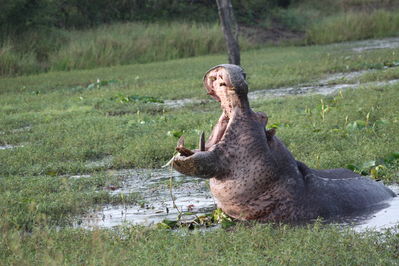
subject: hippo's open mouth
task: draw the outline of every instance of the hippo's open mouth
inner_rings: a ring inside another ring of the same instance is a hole
[[[223,138],[228,127],[229,122],[232,117],[234,108],[236,106],[236,102],[234,100],[236,97],[236,93],[228,72],[224,67],[217,67],[206,74],[204,78],[204,84],[208,94],[219,102],[220,102],[223,113],[218,122],[215,126],[213,130],[212,134],[205,145],[205,149],[206,151],[210,149],[215,145],[219,143]]]
[[[204,134],[201,134],[198,150],[191,151],[185,148],[184,147],[184,140],[182,137],[179,141],[176,150],[180,152],[181,155],[186,156],[191,156],[197,151],[211,151],[221,142],[227,130],[228,126],[233,114],[233,110],[236,104],[234,100],[236,93],[230,79],[229,74],[225,68],[221,67],[218,67],[208,72],[208,73],[204,78],[204,84],[208,94],[220,103],[223,112],[217,123],[214,127],[211,135],[206,143]]]
[[[230,79],[229,74],[226,69],[222,67],[218,67],[210,71],[204,78],[204,84],[208,94],[219,102],[220,102],[221,106],[226,117],[231,117],[232,111],[235,104],[234,100],[236,93]]]
[[[197,151],[209,151],[213,150],[216,146],[216,145],[220,143],[224,136],[228,127],[229,122],[230,118],[227,116],[222,115],[217,123],[214,128],[212,134],[208,140],[209,141],[205,142],[205,136],[203,131],[202,133],[199,142],[199,148]],[[194,154],[196,150],[192,151],[184,147],[184,139],[182,135],[179,140],[176,149],[182,156],[190,156]]]

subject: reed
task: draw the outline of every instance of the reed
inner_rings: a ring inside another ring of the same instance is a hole
[[[399,33],[399,13],[382,10],[377,10],[371,13],[365,12],[350,12],[328,17],[310,25],[307,31],[306,44],[322,44],[355,40],[358,40],[370,38],[378,38],[392,36]]]

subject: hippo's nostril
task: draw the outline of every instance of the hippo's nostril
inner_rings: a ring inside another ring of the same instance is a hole
[[[222,86],[227,86],[225,82],[223,82],[219,84],[220,88]]]

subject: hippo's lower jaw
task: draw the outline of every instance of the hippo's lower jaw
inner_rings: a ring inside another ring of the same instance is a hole
[[[180,153],[174,157],[172,161],[172,167],[181,173],[191,176],[195,176],[203,178],[210,178],[222,175],[227,173],[227,168],[225,163],[221,161],[223,150],[224,149],[218,146],[221,142],[229,125],[230,118],[224,115],[222,115],[214,128],[213,134],[205,144],[204,137],[204,133],[201,134],[199,144],[199,149],[190,151],[184,148],[184,140],[182,136],[179,140],[176,149]]]
[[[206,152],[196,151],[193,155],[187,156],[178,155],[174,157],[172,163],[172,167],[179,172],[189,176],[194,176],[204,178],[209,178],[214,177],[223,173],[224,173],[224,170],[218,162],[218,155],[214,152],[210,152],[204,151]]]
[[[274,135],[274,131],[266,131],[267,118],[265,114],[252,112],[247,97],[247,87],[242,69],[237,66],[223,65],[210,70],[204,77],[204,84],[209,94],[221,103],[223,112],[206,144],[201,137],[199,150],[190,151],[184,147],[183,139],[179,141],[177,149],[180,153],[172,161],[172,166],[178,171],[186,175],[210,178],[210,187],[219,207],[230,216],[243,220],[276,221],[293,221],[314,219],[319,216],[326,218],[348,214],[355,211],[367,210],[371,207],[395,196],[393,192],[381,184],[345,169],[320,170],[310,169],[304,164],[295,160],[283,143]]]

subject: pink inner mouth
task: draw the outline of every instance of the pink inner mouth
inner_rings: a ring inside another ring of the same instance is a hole
[[[224,136],[227,129],[228,124],[230,120],[229,117],[225,116],[224,116],[220,118],[218,122],[215,126],[209,139],[205,145],[205,149],[207,150],[212,147],[212,146],[217,144],[221,141]]]
[[[215,99],[220,102],[223,114],[214,128],[211,136],[208,140],[205,146],[207,150],[214,145],[219,143],[223,138],[227,129],[230,120],[232,116],[233,108],[233,100],[235,96],[235,91],[233,86],[231,83],[229,75],[227,71],[223,67],[219,67],[209,72],[206,76],[204,80],[204,84],[209,95]]]

